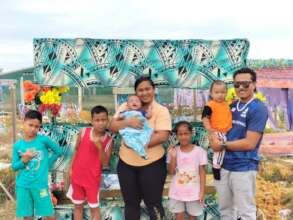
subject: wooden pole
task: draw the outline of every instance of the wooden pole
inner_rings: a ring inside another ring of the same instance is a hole
[[[80,111],[82,111],[82,102],[83,90],[81,86],[78,86],[78,106]]]
[[[21,105],[24,106],[24,91],[23,84],[24,80],[23,75],[20,79],[20,95]]]
[[[192,98],[193,102],[193,117],[194,121],[197,121],[197,107],[196,103],[197,99],[196,101],[197,92],[196,89],[193,89],[193,100]]]
[[[17,142],[16,141],[16,110],[17,106],[16,97],[16,87],[14,82],[10,87],[11,97],[12,113],[12,127],[13,131],[12,135],[13,133],[12,139],[13,137],[13,143]]]
[[[2,189],[6,194],[9,198],[9,199],[15,203],[15,199],[13,197],[5,187],[1,181],[0,182],[0,186]]]

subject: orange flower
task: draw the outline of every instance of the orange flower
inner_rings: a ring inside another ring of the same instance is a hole
[[[25,80],[23,83],[24,90],[31,90],[33,86],[33,85],[32,81],[28,80]]]
[[[37,84],[33,84],[32,88],[33,86],[32,91],[33,89],[35,93],[38,93],[41,89],[41,87]]]
[[[44,93],[45,91],[45,93],[50,90],[50,87],[43,87],[42,89]]]
[[[26,92],[28,93],[25,93],[24,100],[26,103],[32,102],[34,100],[35,96],[35,95],[30,92]]]
[[[58,202],[57,198],[55,197],[53,193],[51,193],[51,199],[54,206],[56,206]]]

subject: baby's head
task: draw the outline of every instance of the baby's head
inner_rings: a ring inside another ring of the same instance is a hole
[[[227,95],[227,86],[225,82],[220,80],[215,80],[211,85],[210,90],[210,94],[213,100],[217,102],[224,102]]]
[[[131,110],[139,110],[142,106],[142,104],[139,98],[137,97],[139,96],[134,95],[130,95],[132,96],[129,96],[127,103],[127,107]]]

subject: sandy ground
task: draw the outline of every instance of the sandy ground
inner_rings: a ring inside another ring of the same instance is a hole
[[[5,203],[1,204],[0,209],[0,220],[14,220],[16,219],[15,214],[15,203],[14,203],[11,201],[6,201]]]

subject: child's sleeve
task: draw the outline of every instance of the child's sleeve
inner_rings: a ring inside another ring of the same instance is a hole
[[[17,144],[14,144],[13,149],[12,161],[12,165],[11,166],[14,171],[17,171],[25,168],[25,165],[21,159],[21,156],[18,151],[18,147]]]
[[[54,162],[62,155],[62,148],[55,142],[48,137],[46,136],[44,136],[45,140],[46,143],[45,143],[47,147],[51,153],[49,157],[49,169],[53,166]]]
[[[146,118],[147,116],[147,112],[143,110],[139,111],[141,112],[142,116]]]
[[[210,107],[206,105],[207,106],[204,106],[202,113],[202,118],[207,118],[205,117],[210,118],[212,114],[212,109]]]

